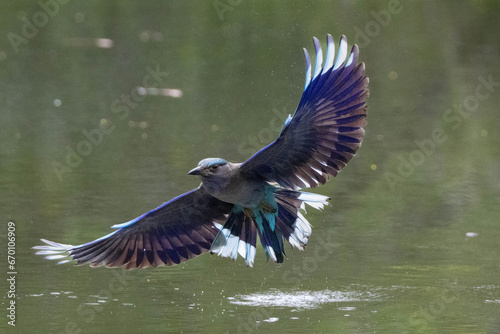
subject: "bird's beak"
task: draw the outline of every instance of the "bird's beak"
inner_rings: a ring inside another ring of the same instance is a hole
[[[201,175],[202,173],[201,166],[200,168],[199,166],[195,168],[188,172],[188,175]]]

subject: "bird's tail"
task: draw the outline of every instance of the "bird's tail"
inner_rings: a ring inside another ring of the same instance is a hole
[[[248,266],[252,267],[256,253],[257,227],[251,218],[244,214],[243,210],[233,210],[233,211],[224,225],[216,224],[220,231],[219,232],[212,243],[210,251],[223,257],[229,257],[236,261],[238,253],[244,258]]]
[[[300,210],[306,212],[305,205],[306,204],[316,209],[321,210],[328,204],[329,197],[318,194],[281,189],[276,192],[276,198],[278,205],[278,214],[276,222],[276,229],[282,233],[284,239],[288,241],[290,245],[299,249],[300,250],[304,250],[312,231],[311,226]]]
[[[238,253],[244,258],[247,266],[253,266],[256,252],[256,241],[258,235],[267,257],[278,263],[283,262],[284,248],[283,240],[287,240],[291,246],[303,250],[306,245],[311,234],[311,226],[300,211],[305,209],[305,203],[317,209],[322,209],[327,203],[328,197],[316,194],[282,189],[276,189],[273,193],[276,211],[271,213],[263,208],[251,210],[246,210],[238,206],[234,207],[233,211],[224,225],[219,226],[220,231],[211,246],[211,252],[226,257],[236,260]]]

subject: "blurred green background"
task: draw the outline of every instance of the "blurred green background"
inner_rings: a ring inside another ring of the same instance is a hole
[[[32,1],[4,1],[0,6],[0,173],[1,265],[7,279],[7,222],[16,222],[17,317],[15,329],[7,324],[8,294],[2,294],[2,333],[207,332],[376,333],[500,333],[500,205],[500,158],[498,106],[500,101],[500,1],[236,1],[63,1]],[[369,118],[363,148],[335,180],[313,191],[333,197],[331,205],[322,212],[310,209],[307,216],[314,229],[306,252],[288,250],[284,264],[267,263],[259,248],[255,268],[206,254],[179,266],[129,271],[60,265],[33,255],[40,238],[78,245],[109,233],[109,226],[129,220],[198,185],[198,179],[186,175],[203,157],[216,156],[241,162],[275,138],[287,114],[294,112],[302,91],[305,70],[301,47],[312,49],[312,35],[324,42],[327,32],[337,40],[344,33],[350,44],[357,43],[370,80]],[[142,82],[151,70],[160,73],[156,81]],[[85,133],[93,134],[94,143],[89,145]],[[8,287],[5,278],[1,286],[6,293]]]

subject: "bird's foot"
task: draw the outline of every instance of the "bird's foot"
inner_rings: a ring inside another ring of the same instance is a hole
[[[276,213],[277,209],[278,208],[273,207],[272,205],[268,203],[264,200],[261,201],[261,206],[264,211],[270,213]]]
[[[252,209],[248,208],[244,208],[244,214],[251,219],[254,219],[255,217],[253,213]]]

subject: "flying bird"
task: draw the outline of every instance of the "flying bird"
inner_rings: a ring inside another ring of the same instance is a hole
[[[77,265],[88,264],[92,266],[122,267],[128,269],[177,264],[207,252],[236,260],[239,253],[249,267],[254,265],[258,238],[267,257],[278,263],[283,262],[285,253],[284,244],[285,239],[293,247],[304,250],[312,231],[311,226],[303,215],[305,204],[321,210],[330,198],[326,196],[300,191],[303,188],[313,188],[327,182],[329,176],[335,176],[351,159],[360,147],[365,131],[369,79],[364,76],[365,63],[357,64],[359,49],[355,44],[349,53],[345,36],[341,37],[336,58],[334,41],[331,35],[327,35],[327,49],[325,61],[319,40],[314,37],[315,65],[313,72],[308,51],[304,49],[306,65],[306,79],[302,97],[294,114],[288,116],[277,139],[256,153],[243,163],[233,163],[220,158],[209,158],[201,160],[188,174],[200,176],[201,182],[200,187],[187,192],[128,222],[111,226],[115,231],[96,240],[76,246],[41,239],[46,245],[33,247],[47,259],[63,263],[75,260]]]

